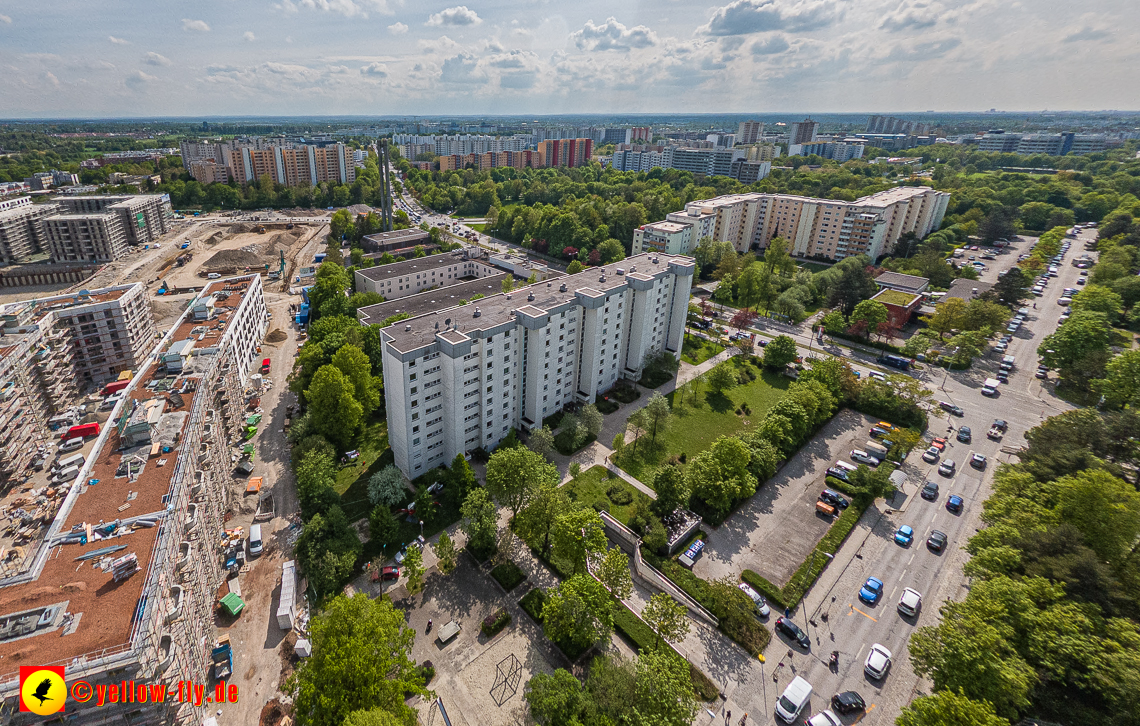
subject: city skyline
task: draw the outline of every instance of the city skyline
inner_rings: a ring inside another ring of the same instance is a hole
[[[737,0],[694,7],[668,0],[615,4],[590,1],[557,8],[545,2],[500,4],[435,2],[419,5],[382,0],[245,0],[237,13],[233,4],[208,1],[184,9],[110,1],[92,15],[87,5],[67,0],[47,5],[10,7],[0,11],[0,62],[8,70],[0,80],[6,118],[240,115],[437,115],[608,113],[760,112],[787,109],[816,112],[1024,109],[1107,109],[1127,105],[1119,90],[1140,82],[1140,65],[1136,62],[1140,7],[1117,0],[1097,0],[1070,14],[1071,7],[1052,0],[1032,4],[911,0],[853,3],[836,0]]]

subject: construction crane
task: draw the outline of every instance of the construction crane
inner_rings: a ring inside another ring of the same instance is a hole
[[[269,273],[269,279],[274,280],[283,278],[285,274],[285,260],[283,250],[279,250],[280,260],[279,271]]]

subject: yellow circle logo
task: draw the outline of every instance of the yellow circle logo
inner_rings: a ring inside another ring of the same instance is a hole
[[[24,704],[32,713],[43,716],[55,714],[64,708],[67,692],[66,684],[61,676],[57,672],[45,669],[36,671],[24,679],[21,689],[21,697]]]

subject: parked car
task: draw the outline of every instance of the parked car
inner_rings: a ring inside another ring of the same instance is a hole
[[[956,464],[952,459],[942,460],[938,470],[941,475],[949,477],[954,475],[956,468]]]
[[[901,596],[897,605],[897,610],[902,614],[909,617],[913,617],[917,615],[921,608],[921,594],[911,588],[905,588]]]
[[[845,715],[865,710],[866,706],[865,702],[861,695],[854,691],[847,691],[834,695],[831,700],[832,708],[840,714]]]
[[[887,429],[877,426],[875,426],[870,429],[870,436],[873,438],[882,438],[890,435],[891,431]]]
[[[929,463],[936,463],[941,453],[939,449],[931,445],[923,454],[922,459]]]
[[[851,450],[850,456],[851,460],[856,462],[865,464],[873,468],[878,466],[881,462],[879,459],[860,449]]]
[[[777,716],[786,723],[790,723],[794,721],[808,701],[812,693],[812,685],[800,676],[796,676],[786,688],[776,703],[775,711]]]
[[[959,442],[969,444],[972,440],[972,432],[969,426],[961,426],[958,431],[956,437]]]
[[[903,525],[899,527],[894,535],[894,539],[899,545],[908,546],[913,542],[913,528],[908,525]]]
[[[849,501],[837,492],[831,489],[825,489],[819,496],[820,500],[825,502],[840,509],[846,509],[849,505]]]
[[[1038,379],[1044,379],[1048,377],[1048,369],[1044,368],[1038,368],[1034,375]]]
[[[963,507],[963,500],[961,496],[957,495],[950,495],[945,505],[948,511],[956,514],[961,512]]]
[[[805,722],[805,726],[843,726],[838,716],[828,709],[814,715]]]
[[[844,468],[834,466],[828,468],[826,471],[826,475],[835,477],[843,481],[848,481],[848,473]]]
[[[883,583],[879,578],[871,577],[865,583],[862,587],[859,593],[859,599],[868,604],[876,604],[883,592]]]
[[[937,483],[933,481],[926,481],[922,489],[920,494],[922,498],[931,501],[933,501],[937,499],[939,491],[939,487]]]
[[[941,400],[938,405],[944,410],[956,416],[964,416],[964,410],[958,406]]]
[[[948,537],[945,533],[939,530],[932,530],[928,538],[926,543],[929,548],[937,552],[942,552],[947,543]]]
[[[765,599],[753,588],[747,583],[742,582],[738,584],[738,588],[747,595],[755,603],[755,613],[761,618],[767,618],[770,614],[770,608]]]
[[[889,670],[891,663],[891,652],[879,643],[873,644],[865,662],[865,673],[872,678],[878,680],[883,678]]]
[[[980,470],[985,469],[987,462],[986,457],[979,453],[973,453],[970,458],[970,464],[972,467]]]
[[[774,626],[776,631],[782,633],[787,637],[797,642],[802,648],[810,648],[810,641],[805,632],[796,625],[790,619],[783,617],[778,617]]]
[[[947,441],[944,437],[935,437],[931,442],[931,446],[938,449],[939,451],[943,451],[946,447]]]
[[[399,579],[400,575],[400,571],[399,567],[389,566],[383,566],[380,571],[378,579],[384,581],[394,581]],[[377,579],[374,575],[374,580]]]

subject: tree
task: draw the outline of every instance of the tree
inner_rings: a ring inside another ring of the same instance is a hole
[[[630,414],[627,419],[627,429],[631,429],[634,437],[634,449],[636,450],[637,446],[642,437],[641,435],[647,427],[647,417],[643,408],[639,408]]]
[[[409,657],[416,633],[407,627],[404,614],[385,599],[370,599],[361,592],[351,598],[337,596],[314,614],[309,624],[309,639],[313,647],[311,657],[302,659],[286,687],[294,696],[294,717],[297,723],[306,726],[341,726],[351,712],[379,708],[394,714],[404,723],[414,717],[414,710],[404,703],[406,692],[428,696],[420,671]]]
[[[608,638],[613,626],[613,609],[611,595],[602,584],[587,574],[577,574],[563,581],[549,591],[549,598],[543,607],[542,616],[545,635],[552,641],[572,644],[584,648]]]
[[[1009,318],[1011,313],[1010,309],[993,301],[981,298],[975,298],[966,305],[962,318],[962,328],[969,331],[990,331],[999,329],[1005,325]]]
[[[572,567],[574,574],[586,572],[586,560],[588,555],[605,551],[607,542],[602,522],[598,513],[591,508],[578,506],[562,512],[555,518],[550,534],[554,555],[568,562]]]
[[[672,643],[680,642],[689,632],[690,624],[687,615],[687,608],[678,602],[671,596],[665,593],[658,593],[653,595],[642,611],[641,617],[653,630],[658,636],[658,646],[664,641]]]
[[[1087,470],[1059,479],[1055,482],[1057,500],[1056,511],[1062,522],[1068,523],[1080,531],[1089,547],[1093,549],[1102,560],[1117,565],[1129,554],[1140,530],[1140,495],[1132,485],[1104,471]]]
[[[484,488],[474,488],[468,494],[461,507],[461,513],[464,518],[461,527],[468,537],[468,545],[477,552],[487,552],[495,545],[495,537],[498,527],[494,504]]]
[[[368,481],[368,494],[370,502],[376,505],[384,505],[392,507],[403,502],[408,497],[408,492],[402,472],[394,465],[390,464],[374,474]]]
[[[515,286],[515,282],[513,277],[507,277],[502,280],[501,287],[501,293],[509,293],[513,290]]]
[[[653,488],[657,495],[657,499],[650,504],[652,511],[660,517],[664,517],[681,507],[687,506],[689,498],[689,492],[680,469],[674,466],[663,466],[655,473],[653,481]]]
[[[1037,350],[1043,364],[1052,369],[1058,370],[1063,378],[1077,385],[1082,385],[1089,380],[1102,377],[1108,357],[1111,330],[1104,314],[1086,311],[1075,313],[1054,333],[1046,337]]]
[[[721,394],[726,390],[737,384],[737,378],[729,363],[723,363],[716,366],[708,372],[707,377],[709,388],[714,394]]]
[[[1073,313],[1085,311],[1103,313],[1111,323],[1118,321],[1123,309],[1123,298],[1111,288],[1100,285],[1089,284],[1072,298],[1071,307]]]
[[[374,507],[369,516],[369,535],[371,540],[382,543],[390,541],[398,532],[398,523],[390,508],[382,504]]]
[[[954,347],[954,353],[951,359],[953,365],[960,367],[968,366],[974,358],[981,354],[986,338],[985,334],[980,331],[964,331],[950,339],[948,345]]]
[[[389,712],[382,709],[373,709],[366,711],[355,711],[349,714],[346,718],[343,726],[404,726],[404,721]]]
[[[376,409],[380,401],[380,386],[372,375],[372,366],[368,357],[358,346],[347,344],[341,347],[332,357],[331,364],[341,371],[352,384],[356,401],[360,404],[363,416],[367,416]]]
[[[1104,405],[1109,408],[1140,407],[1140,351],[1128,350],[1114,357],[1107,364],[1105,377],[1091,381],[1094,390],[1104,396]]]
[[[610,238],[600,243],[596,249],[599,252],[601,264],[609,264],[617,262],[625,258],[625,252],[621,242],[616,239]]]
[[[756,305],[762,299],[770,295],[768,288],[771,286],[770,276],[765,273],[762,263],[754,262],[743,269],[737,279],[738,300],[746,309]],[[739,325],[733,324],[737,327],[748,327],[748,325]]]
[[[406,587],[409,594],[414,595],[422,591],[424,584],[423,578],[425,573],[423,562],[423,552],[419,546],[411,546],[406,549],[405,559],[403,563],[404,573],[407,577]]]
[[[350,524],[339,506],[332,506],[326,514],[316,514],[305,524],[295,547],[296,559],[320,598],[333,593],[351,577],[361,546],[357,532]]]
[[[906,706],[896,720],[896,726],[1011,726],[1009,721],[996,715],[991,704],[984,701],[974,701],[965,696],[962,691],[943,690],[927,696],[920,696]]]
[[[456,557],[456,549],[453,541],[445,530],[440,535],[437,543],[435,546],[435,553],[438,559],[438,566],[440,571],[445,574],[449,574],[455,569],[457,564]]]
[[[659,428],[664,429],[667,425],[672,412],[671,408],[666,398],[658,391],[654,391],[651,395],[644,409],[646,418],[647,426],[651,428],[652,434],[652,442],[655,443],[656,438]]]
[[[452,486],[456,487],[459,493],[460,499],[465,499],[467,495],[478,483],[474,471],[462,453],[458,453],[453,460],[450,467],[450,477]]]
[[[773,339],[764,349],[764,366],[771,370],[780,370],[795,360],[798,355],[796,344],[792,338],[786,335],[780,335]]]
[[[325,365],[320,368],[313,377],[310,387],[304,393],[308,405],[309,425],[313,433],[320,434],[343,450],[347,447],[360,423],[363,416],[363,408],[355,397],[355,390],[350,380],[334,365]]]
[[[828,303],[829,307],[838,307],[844,315],[851,316],[858,304],[874,295],[877,289],[873,279],[867,269],[866,258],[854,257],[846,259],[831,269],[838,269],[837,277],[829,290]]]
[[[978,234],[986,244],[1016,235],[1017,231],[1015,222],[1018,216],[1018,208],[1012,207],[998,206],[991,210],[980,222],[978,228]]]
[[[615,457],[620,457],[625,445],[625,440],[624,433],[618,432],[614,437],[612,441],[611,447],[615,454]]]
[[[515,523],[516,528],[524,538],[531,541],[541,538],[543,553],[548,552],[550,547],[550,534],[556,519],[570,507],[570,501],[562,487],[547,483],[539,487],[534,493],[527,505],[520,513]]]
[[[604,417],[593,403],[582,406],[578,413],[578,419],[585,428],[589,436],[596,436],[600,433],[604,423]]]
[[[748,309],[742,309],[735,314],[730,321],[730,325],[739,329],[744,330],[750,328],[759,316],[755,312]]]
[[[1012,266],[1004,275],[1000,276],[992,289],[988,292],[1000,303],[1010,308],[1015,308],[1028,297],[1028,291],[1031,280],[1019,266]]]
[[[609,549],[595,561],[595,576],[610,592],[616,599],[623,600],[629,597],[632,592],[629,558],[620,548],[614,547]]]
[[[316,514],[326,514],[331,507],[339,504],[340,500],[334,489],[336,469],[331,455],[326,451],[315,449],[302,454],[296,470],[297,489],[303,517],[307,520]]]
[[[566,270],[567,274],[575,274],[583,271],[585,267],[582,263],[576,260],[571,261]]]
[[[876,300],[867,299],[860,302],[856,305],[850,316],[850,321],[853,326],[859,324],[865,325],[867,330],[874,331],[880,323],[888,322],[890,316],[888,310],[884,304]]]
[[[686,476],[686,484],[693,495],[702,499],[713,509],[723,514],[728,512],[734,502],[755,493],[756,482],[747,469],[751,454],[746,445],[737,438],[721,436],[709,448],[690,459]]]
[[[788,250],[788,241],[780,235],[772,238],[764,252],[763,264],[770,273],[783,277],[787,276],[795,271],[795,263],[790,256]]]
[[[829,334],[837,334],[842,333],[847,329],[848,324],[842,312],[838,310],[831,310],[822,318],[821,323],[824,330]]]
[[[557,483],[560,479],[557,468],[545,460],[542,455],[521,447],[498,449],[490,458],[486,470],[486,489],[494,498],[511,511],[511,517],[513,520],[529,500],[535,490],[543,483]]]
[[[584,706],[584,696],[581,684],[575,676],[563,669],[556,669],[553,674],[537,673],[527,682],[524,698],[528,704],[532,716],[546,726],[573,726],[579,723],[578,717]]]
[[[554,436],[549,426],[544,425],[543,428],[532,431],[529,438],[529,446],[531,450],[544,457],[550,454],[554,447]]]
[[[667,649],[641,650],[637,659],[636,704],[633,708],[638,726],[690,726],[698,712],[698,703],[694,695],[689,663]]]

